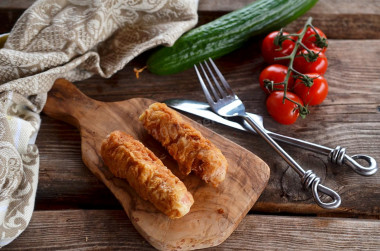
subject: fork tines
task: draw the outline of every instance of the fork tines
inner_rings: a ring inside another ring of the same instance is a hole
[[[235,95],[230,86],[224,77],[211,58],[198,64],[198,65],[201,70],[201,72],[195,64],[194,67],[200,82],[203,90],[206,96],[207,101],[210,102],[210,101],[215,102],[228,96],[233,96]],[[206,79],[207,85],[205,82],[203,79]],[[218,76],[219,80],[217,79],[216,75]],[[213,94],[210,93],[209,88]],[[213,81],[210,80],[210,76]]]

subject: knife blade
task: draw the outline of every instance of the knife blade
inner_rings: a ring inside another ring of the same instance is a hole
[[[162,102],[172,108],[192,114],[224,125],[237,129],[244,131],[251,132],[256,134],[255,130],[248,125],[244,120],[239,121],[239,122],[227,119],[220,116],[213,112],[208,104],[203,102],[191,100],[177,99],[169,99]],[[252,113],[248,113],[259,125],[263,127],[263,118],[260,116]]]
[[[252,133],[257,134],[255,130],[243,119],[238,121],[233,121],[233,120],[224,118],[220,116],[213,112],[208,104],[203,102],[191,100],[179,99],[169,99],[162,102],[173,108],[182,111],[198,116],[202,118],[216,122],[233,128]],[[301,148],[326,155],[331,154],[334,150],[334,149],[313,143],[272,132],[264,128],[263,123],[263,118],[259,115],[251,113],[246,113],[250,116],[273,138],[276,140]]]

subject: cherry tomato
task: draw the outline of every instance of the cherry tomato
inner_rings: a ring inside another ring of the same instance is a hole
[[[289,100],[285,100],[285,103],[283,103],[284,91],[273,91],[268,97],[266,103],[267,110],[274,120],[282,124],[289,125],[294,123],[297,119],[299,115],[299,110],[297,105]],[[291,92],[287,92],[287,97],[303,106],[303,101],[295,94]]]
[[[282,45],[280,49],[280,47],[275,45],[274,42],[275,37],[276,37],[279,32],[278,31],[274,31],[266,36],[263,41],[262,44],[261,50],[265,61],[270,64],[275,64],[273,63],[282,64],[286,64],[290,61],[288,60],[274,60],[274,58],[288,56],[291,54],[295,46],[294,42],[290,40],[286,40],[282,42]],[[285,35],[289,35],[289,33],[285,32],[282,33]]]
[[[311,87],[307,87],[302,81],[302,79],[297,79],[295,83],[294,90],[294,91],[302,100],[304,104],[313,105],[318,105],[322,103],[326,97],[328,93],[328,85],[326,79],[322,76],[316,73],[311,73],[307,74],[304,74],[313,79],[313,83]]]
[[[305,33],[304,38],[303,36],[302,42],[307,48],[319,51],[321,51],[321,47],[318,46],[320,42],[321,41],[317,41],[316,34],[316,33],[313,29],[309,27]],[[327,49],[327,39],[326,35],[319,29],[320,28],[314,27],[317,32],[317,33],[321,38],[323,41],[325,38],[326,47],[323,47],[322,52],[325,52]],[[302,29],[297,33],[300,33],[304,30]]]
[[[322,75],[326,72],[328,64],[327,58],[326,58],[325,54],[316,50],[310,50],[315,53],[319,53],[318,58],[313,62],[307,62],[307,61],[302,55],[302,54],[309,55],[308,51],[304,49],[297,53],[296,57],[294,59],[293,65],[294,69],[304,74],[313,72]]]
[[[260,86],[263,91],[267,94],[271,93],[273,91],[271,90],[266,88],[265,85],[265,80],[269,81],[273,81],[275,83],[280,83],[284,81],[286,77],[288,69],[286,66],[278,64],[274,64],[267,67],[260,73],[259,80]],[[287,89],[290,90],[293,86],[294,80],[291,73],[290,77],[289,77]],[[281,85],[274,85],[274,90],[281,90],[285,89],[283,84]]]

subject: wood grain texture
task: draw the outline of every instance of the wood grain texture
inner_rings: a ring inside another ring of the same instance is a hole
[[[314,7],[315,10],[323,13],[336,14],[344,13],[349,14],[356,14],[360,13],[371,14],[380,14],[376,11],[380,8],[380,0],[366,0],[365,2],[361,1],[351,0],[320,0]],[[219,1],[211,0],[199,0],[198,11],[216,11],[220,12],[227,11],[232,11],[245,6],[255,1],[256,0],[217,0]],[[25,9],[31,6],[36,0],[2,0],[0,3],[0,9]]]
[[[327,250],[377,250],[380,245],[380,221],[335,218],[274,216],[260,215],[247,215],[239,226],[227,240],[216,248],[209,248],[208,250]],[[84,249],[89,250],[154,250],[136,231],[126,215],[122,210],[67,210],[63,211],[36,211],[28,228],[19,238],[3,249],[6,250],[15,250],[24,249],[27,242],[29,249],[70,250]]]
[[[380,7],[380,0],[368,0],[364,1],[348,0],[319,0],[312,10],[313,13],[326,14],[352,14],[356,15],[360,13],[367,14],[379,14],[378,10]],[[199,11],[232,11],[243,7],[256,0],[217,0],[219,1],[211,0],[199,0]],[[32,2],[35,0],[22,0]]]
[[[293,126],[282,126],[274,122],[268,115],[264,104],[265,98],[257,83],[259,73],[265,66],[259,54],[257,42],[216,61],[218,65],[236,92],[246,105],[248,111],[263,115],[266,127],[275,132],[303,139],[333,148],[338,145],[346,147],[349,155],[361,153],[370,155],[380,161],[380,113],[378,109],[380,105],[380,76],[378,72],[380,62],[377,55],[380,55],[379,40],[364,40],[359,43],[352,40],[331,40],[327,53],[330,64],[326,75],[330,88],[327,98],[322,105],[311,108],[311,114],[304,120],[298,120]],[[196,121],[253,152],[266,161],[271,169],[271,177],[267,186],[252,211],[270,213],[323,214],[336,214],[356,216],[360,215],[375,216],[380,215],[379,207],[380,191],[380,175],[365,177],[358,175],[346,166],[341,167],[330,164],[325,156],[312,153],[281,144],[305,169],[312,169],[321,177],[324,184],[338,191],[342,197],[342,206],[338,209],[331,211],[324,210],[315,205],[310,193],[302,189],[298,176],[259,137],[235,130],[192,116],[190,117]],[[78,131],[74,128],[49,118],[43,115],[43,123],[37,142],[41,155],[41,173],[36,203],[36,209],[73,208],[118,208],[118,203],[108,191],[81,163],[79,150],[80,140]],[[172,98],[184,98],[204,101],[204,96],[192,69],[176,75],[159,77],[144,71],[139,80],[134,77],[133,68],[144,65],[146,56],[142,55],[109,80],[96,77],[75,84],[88,95],[95,99],[109,102],[139,97],[161,100]],[[64,183],[71,179],[70,187]]]
[[[137,98],[119,102],[106,103],[93,100],[87,97],[65,79],[58,79],[48,95],[47,102],[44,109],[44,113],[51,117],[65,121],[75,126],[80,130],[82,157],[84,163],[112,192],[120,202],[136,229],[155,247],[162,250],[195,249],[218,245],[230,235],[251,208],[265,187],[269,178],[269,167],[255,155],[230,141],[199,125],[187,119],[197,129],[223,152],[229,164],[226,179],[216,188],[206,184],[192,174],[184,178],[179,172],[177,164],[163,148],[163,147],[148,134],[138,120],[139,116],[154,101],[146,99]],[[101,144],[108,134],[115,130],[121,130],[126,132],[144,143],[144,145],[154,152],[173,173],[182,179],[189,191],[193,194],[195,202],[189,213],[180,219],[172,220],[157,210],[148,202],[143,200],[133,191],[125,180],[114,177],[110,171],[103,163],[100,156],[100,150]]]
[[[2,0],[0,3],[0,9],[25,9],[31,6],[36,0]]]
[[[380,30],[380,0],[368,0],[364,1],[356,0],[319,0],[314,7],[302,16],[285,27],[288,32],[297,32],[304,24],[308,17],[313,17],[313,25],[322,29],[329,39],[379,39],[380,35],[378,31]],[[200,20],[199,24],[206,23],[226,13],[243,7],[254,1],[251,0],[240,0],[236,1],[230,0],[201,0],[199,4]]]
[[[313,24],[322,29],[328,38],[341,39],[380,39],[380,4],[380,0],[323,0],[319,0],[317,4],[308,12],[302,17],[290,24],[287,28],[291,31],[298,31],[304,24],[308,16],[312,16],[314,19]],[[226,13],[245,6],[254,0],[200,0],[198,9],[199,13],[199,25],[208,22]],[[29,7],[36,0],[2,0],[0,3],[0,24],[0,33],[9,32],[14,24],[25,9]]]
[[[349,154],[362,153],[371,155],[380,161],[380,50],[380,0],[321,0],[304,16],[289,25],[286,30],[297,31],[307,17],[312,15],[314,24],[323,30],[330,39],[327,54],[330,66],[326,74],[330,89],[327,99],[321,106],[312,108],[312,113],[307,119],[298,121],[295,125],[288,127],[279,125],[271,120],[264,107],[265,96],[257,86],[258,74],[265,66],[260,56],[260,38],[254,39],[244,48],[217,60],[217,64],[250,111],[263,115],[266,127],[277,132],[332,147],[339,145],[346,147]],[[290,217],[248,214],[231,236],[223,244],[211,250],[268,250],[298,249],[331,250],[379,250],[379,220],[353,220],[348,218],[360,217],[380,219],[380,173],[370,177],[359,176],[346,167],[339,167],[328,163],[325,156],[307,152],[283,145],[285,149],[306,169],[313,169],[321,177],[323,183],[338,191],[342,197],[342,207],[332,211],[323,210],[315,206],[310,193],[301,189],[298,176],[263,142],[255,136],[229,129],[209,121],[190,116],[194,120],[253,152],[266,161],[271,169],[271,177],[268,185],[250,213],[293,215]],[[37,140],[40,153],[40,173],[34,214],[29,228],[14,242],[5,248],[23,250],[28,249],[128,249],[149,250],[153,249],[134,228],[117,200],[107,187],[86,168],[81,160],[79,131],[74,127],[42,114],[42,124]],[[144,67],[149,51],[134,60],[109,80],[95,76],[88,80],[76,83],[77,87],[92,98],[110,102],[142,97],[161,101],[170,98],[183,98],[205,100],[193,70],[166,77],[158,77],[145,71],[138,80],[134,78],[133,67]],[[227,12],[243,6],[252,0],[200,0],[199,11],[199,24],[211,21]],[[16,20],[35,0],[1,0],[0,5],[0,33],[9,32]],[[313,218],[314,214],[347,218]],[[98,209],[94,210],[70,210],[66,209]],[[46,211],[46,209],[58,209],[61,211]],[[300,214],[307,215],[303,217],[293,216]],[[118,209],[109,211],[100,209]]]

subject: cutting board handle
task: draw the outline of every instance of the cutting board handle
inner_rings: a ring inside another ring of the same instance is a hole
[[[43,111],[47,115],[56,119],[62,120],[79,128],[80,128],[82,121],[90,116],[89,111],[96,111],[96,107],[98,106],[98,101],[92,99],[88,97],[84,94],[72,83],[65,79],[57,79],[49,92],[46,104]]]

